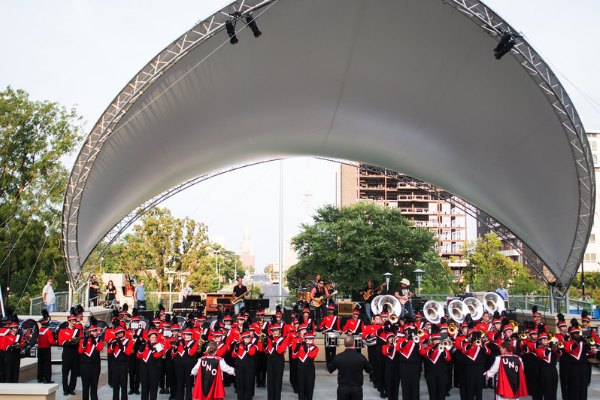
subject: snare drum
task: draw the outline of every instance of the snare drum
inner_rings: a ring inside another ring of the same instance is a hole
[[[358,336],[360,337],[354,337],[354,347],[358,349],[362,349],[363,347],[363,342],[362,337]]]
[[[338,346],[339,334],[336,332],[326,332],[325,335],[325,347],[328,348],[337,348]]]

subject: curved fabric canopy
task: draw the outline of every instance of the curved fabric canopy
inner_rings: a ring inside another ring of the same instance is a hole
[[[237,1],[184,34],[143,68],[114,100],[90,134],[75,164],[65,198],[63,221],[64,253],[72,279],[78,279],[82,264],[107,232],[140,204],[178,184],[232,165],[285,156],[310,155],[353,160],[397,170],[446,189],[477,206],[512,230],[540,257],[561,284],[569,284],[584,253],[592,222],[594,188],[591,155],[585,133],[573,105],[553,73],[527,43],[519,38],[513,52],[498,61],[492,55],[501,31],[514,30],[479,1],[399,0],[286,0],[264,1]],[[230,45],[223,24],[234,11],[253,12],[263,36],[255,39],[243,20],[237,22],[239,44]]]

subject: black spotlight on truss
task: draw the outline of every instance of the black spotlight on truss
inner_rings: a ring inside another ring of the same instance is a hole
[[[256,22],[251,13],[246,14],[246,22],[249,27],[252,31],[255,38],[261,37],[262,33],[259,29]]]
[[[502,36],[498,44],[494,50],[494,55],[495,59],[499,60],[513,48],[516,44],[515,38],[522,38],[522,36],[518,35],[505,31],[501,30]]]
[[[239,40],[237,39],[234,22],[231,20],[227,20],[225,23],[226,30],[228,35],[230,39],[230,44],[234,45],[234,44],[238,43]]]

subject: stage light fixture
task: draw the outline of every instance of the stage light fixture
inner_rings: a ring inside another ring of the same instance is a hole
[[[502,36],[498,44],[494,50],[494,55],[495,59],[499,60],[513,48],[516,44],[515,37],[523,37],[506,31],[501,30]]]
[[[239,42],[238,41],[236,34],[235,27],[234,23],[230,20],[227,20],[225,23],[226,30],[228,35],[230,39],[230,43],[233,45]]]
[[[252,31],[254,35],[255,39],[262,35],[262,33],[259,29],[256,22],[251,13],[246,14],[246,22],[249,27]]]

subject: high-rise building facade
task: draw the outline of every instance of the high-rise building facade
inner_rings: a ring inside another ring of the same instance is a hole
[[[600,165],[598,161],[600,158],[600,131],[588,132],[588,138],[592,152],[592,155],[594,164],[596,188],[595,211],[594,220],[592,229],[584,257],[583,268],[584,272],[600,271],[600,221],[598,215],[600,211],[600,203],[598,194],[600,171]]]
[[[438,241],[438,250],[441,257],[448,260],[460,260],[467,242],[467,225],[466,202],[443,191],[432,187],[424,188],[423,183],[396,172],[374,167],[364,164],[349,165],[341,163],[340,182],[340,205],[345,206],[360,200],[369,200],[384,206],[399,208],[402,214],[417,226],[425,227],[434,232]],[[454,262],[449,265],[454,269],[459,269],[465,265],[460,262]]]

